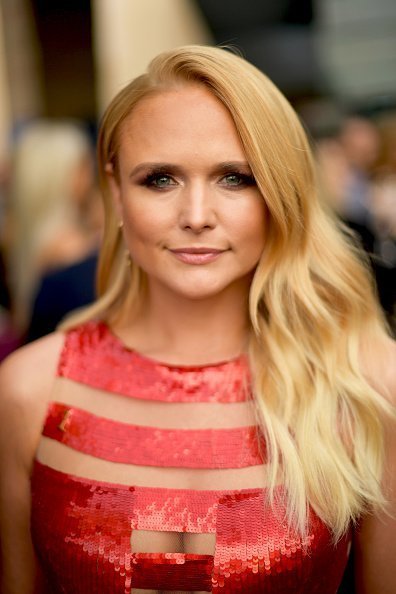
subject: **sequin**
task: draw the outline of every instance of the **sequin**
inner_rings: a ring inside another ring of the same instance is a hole
[[[133,594],[137,592],[197,592],[262,594],[336,594],[346,562],[350,543],[349,533],[334,546],[328,528],[311,512],[309,533],[304,541],[284,524],[285,494],[282,486],[277,487],[274,501],[270,506],[265,488],[230,490],[202,490],[149,487],[96,481],[61,472],[36,461],[32,473],[32,534],[35,547],[53,594]],[[174,468],[225,468],[239,468],[251,464],[263,464],[259,454],[257,430],[251,427],[212,430],[162,430],[148,426],[140,427],[96,416],[82,409],[54,402],[50,405],[43,433],[46,437],[94,457],[132,464],[138,473],[140,465],[155,464],[168,474]],[[167,402],[221,402],[225,405],[246,399],[246,363],[240,359],[210,367],[194,368],[166,367],[125,348],[109,331],[106,325],[90,323],[68,334],[59,367],[60,376],[105,390],[130,397]],[[150,539],[150,550],[144,549],[145,539],[133,538],[142,534]],[[155,549],[160,534],[162,538],[161,551]],[[173,534],[179,544],[175,548]]]
[[[165,365],[143,356],[136,352],[125,347],[104,322],[91,322],[68,332],[58,368],[58,375],[110,392],[147,400],[174,402],[244,402],[250,395],[248,388],[248,369],[246,357],[243,355],[231,361],[208,366],[196,366],[182,367]],[[96,350],[100,350],[100,356],[93,356]]]
[[[59,403],[51,403],[43,430],[43,435],[58,441],[81,452],[110,461],[142,465],[190,468],[238,468],[263,464],[263,447],[258,448],[257,427],[241,427],[229,429],[170,430],[126,424],[100,417],[76,408],[71,408]]]
[[[211,591],[211,578],[213,563],[213,557],[206,555],[197,555],[180,553],[174,554],[140,554],[138,553],[133,555],[133,583],[136,588],[153,589],[157,589],[165,584],[167,590],[197,591]]]

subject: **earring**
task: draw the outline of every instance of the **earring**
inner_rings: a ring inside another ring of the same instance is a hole
[[[132,262],[131,256],[129,251],[127,250],[125,250],[125,253],[126,263],[129,268],[131,268]]]
[[[118,227],[120,231],[123,227],[124,225],[124,222],[122,220],[118,223]]]

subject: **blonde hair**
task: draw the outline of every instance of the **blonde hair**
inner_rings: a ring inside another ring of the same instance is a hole
[[[92,153],[88,135],[74,123],[45,120],[37,120],[27,125],[18,138],[14,148],[10,186],[9,218],[11,227],[8,266],[14,320],[19,329],[23,331],[28,323],[33,297],[42,272],[39,263],[40,256],[48,241],[52,239],[63,225],[75,217],[76,206],[73,200],[72,181],[78,166]]]
[[[268,210],[265,248],[253,279],[250,294],[251,345],[250,354],[256,407],[267,441],[270,469],[270,498],[274,496],[276,483],[281,479],[287,490],[287,516],[289,523],[306,534],[310,505],[339,539],[350,523],[366,510],[385,505],[380,485],[383,460],[382,414],[389,412],[390,406],[364,379],[359,364],[359,349],[362,336],[384,335],[382,320],[368,275],[351,242],[319,203],[311,151],[304,131],[292,107],[266,76],[242,58],[220,48],[187,46],[161,54],[150,63],[147,73],[134,80],[116,96],[104,115],[99,136],[99,171],[106,209],[106,227],[98,274],[99,299],[92,307],[70,321],[66,328],[93,317],[112,318],[122,307],[138,307],[144,288],[144,274],[132,263],[131,277],[124,260],[124,249],[110,197],[105,167],[110,163],[116,172],[121,124],[139,101],[151,94],[189,83],[205,85],[228,109],[234,121],[248,160]]]

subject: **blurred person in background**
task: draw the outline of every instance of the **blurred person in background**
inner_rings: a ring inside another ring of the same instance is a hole
[[[375,257],[375,270],[380,298],[384,308],[387,313],[393,331],[396,337],[396,112],[392,111],[382,115],[378,118],[377,123],[380,139],[380,151],[374,173],[373,190],[370,208],[372,215],[372,226],[375,237],[374,251]]]
[[[385,113],[377,118],[377,125],[380,137],[380,146],[379,157],[376,166],[376,173],[385,177],[390,176],[392,177],[396,175],[396,111],[391,110]]]
[[[95,287],[95,280],[98,256],[96,249],[86,257],[71,264],[49,272],[43,276],[34,300],[30,322],[24,338],[24,342],[31,342],[55,330],[58,325],[70,312],[93,302],[96,296]]]
[[[88,257],[96,250],[99,240],[100,218],[98,214],[100,207],[96,190],[92,146],[88,134],[79,126],[73,122],[38,120],[25,126],[17,137],[13,153],[9,186],[7,228],[7,266],[11,300],[11,309],[14,323],[23,338],[26,334],[31,320],[34,299],[42,278],[47,274]],[[79,280],[92,286],[93,278]]]
[[[356,233],[369,256],[376,282],[380,301],[393,333],[396,332],[395,308],[396,304],[396,249],[395,245],[396,205],[394,163],[394,147],[391,142],[392,134],[391,120],[384,119],[382,126],[377,125],[376,120],[354,115],[344,118],[338,132],[333,136],[319,139],[316,143],[320,179],[325,198],[349,227]]]
[[[0,362],[21,344],[21,338],[13,323],[10,312],[10,297],[5,262],[5,247],[4,243],[6,234],[5,227],[5,209],[9,167],[5,160],[0,162]]]
[[[371,204],[372,179],[374,168],[380,154],[380,137],[376,125],[367,118],[355,116],[345,118],[338,138],[343,156],[347,164],[346,175],[344,181],[343,196],[340,213],[344,220],[370,227],[372,217]]]
[[[14,326],[12,320],[11,316],[7,308],[0,306],[0,362],[4,360],[7,356],[22,344],[21,338],[18,332]]]
[[[10,307],[10,297],[6,271],[5,258],[5,244],[7,235],[6,226],[6,204],[7,202],[6,197],[8,194],[9,168],[9,163],[6,157],[3,157],[0,161],[0,306],[8,310]]]
[[[375,124],[366,118],[355,116],[343,117],[339,127],[333,135],[323,137],[316,141],[316,150],[319,167],[319,174],[325,198],[341,217],[362,233],[363,242],[368,251],[372,251],[373,238],[371,229],[372,221],[371,207],[372,189],[372,182],[374,167],[377,161],[380,149],[380,137]],[[363,234],[367,229],[367,237]]]

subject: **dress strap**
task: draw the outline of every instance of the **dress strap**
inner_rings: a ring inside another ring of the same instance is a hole
[[[125,346],[119,338],[113,333],[105,322],[92,321],[69,331],[66,335],[65,342],[58,368],[58,375],[105,391],[145,400],[169,402],[197,402],[228,403],[245,402],[251,398],[249,368],[247,358],[244,354],[229,361],[203,366],[178,366],[165,364],[143,355]]]
[[[71,407],[58,403],[51,403],[43,430],[43,435],[81,452],[110,461],[147,466],[218,469],[233,468],[241,468],[263,464],[262,450],[259,446],[257,435],[258,428],[254,426],[215,429],[167,429],[129,424],[101,417],[75,407]]]

